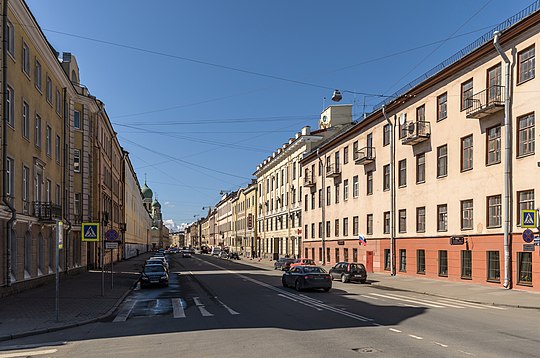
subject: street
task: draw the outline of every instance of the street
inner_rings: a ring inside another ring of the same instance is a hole
[[[0,358],[33,356],[60,357],[160,357],[175,356],[198,357],[251,357],[255,355],[307,357],[359,357],[358,353],[373,354],[379,357],[528,357],[537,355],[539,340],[535,338],[536,323],[540,321],[540,311],[483,305],[378,287],[367,284],[345,284],[335,280],[329,293],[318,291],[299,292],[281,286],[281,272],[263,269],[238,261],[231,261],[205,255],[195,255],[191,258],[183,258],[179,255],[170,255],[170,285],[166,288],[135,289],[108,320],[61,331],[4,342],[0,345]]]

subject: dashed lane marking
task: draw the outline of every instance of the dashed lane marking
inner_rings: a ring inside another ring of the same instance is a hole
[[[397,330],[399,329],[389,328],[390,331],[397,333],[401,333],[403,331]]]
[[[409,337],[419,340],[422,340],[423,338],[424,337],[415,336],[417,335],[408,334]]]
[[[173,308],[173,318],[186,318],[185,312],[182,304],[182,300],[179,298],[172,298],[171,300]]]
[[[449,346],[445,344],[437,342],[432,342],[435,343],[437,345],[442,346],[440,347],[448,348]]]

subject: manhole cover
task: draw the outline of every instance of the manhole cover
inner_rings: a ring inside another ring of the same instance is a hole
[[[372,347],[363,347],[359,348],[353,348],[352,350],[359,353],[374,353],[379,352],[378,350]]]

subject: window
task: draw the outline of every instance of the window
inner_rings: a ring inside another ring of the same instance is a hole
[[[437,121],[444,120],[447,116],[447,94],[446,92],[437,97]]]
[[[358,249],[354,248],[353,249],[353,255],[352,259],[354,259],[351,261],[355,262],[358,262]]]
[[[48,203],[51,203],[51,197],[52,183],[50,179],[47,179],[46,182],[46,193],[45,191],[46,196],[46,200],[44,200]]]
[[[349,147],[347,146],[343,148],[344,164],[347,164],[349,161]]]
[[[391,134],[391,126],[390,124],[386,124],[383,128],[383,146],[386,146],[390,144]]]
[[[368,235],[372,235],[373,233],[373,214],[367,214],[366,221],[366,234]]]
[[[437,176],[438,178],[447,176],[448,170],[447,145],[443,145],[437,148]]]
[[[318,237],[321,238],[323,237],[323,229],[324,231],[323,223],[321,222],[319,222],[319,228]]]
[[[27,102],[23,101],[22,112],[22,134],[24,138],[29,139],[30,125],[29,120],[30,111],[29,106]]]
[[[443,277],[447,277],[448,275],[448,254],[447,250],[439,250],[438,253],[438,275]]]
[[[349,259],[348,248],[344,248],[343,253],[344,251],[344,260],[345,262],[349,261]]]
[[[522,210],[533,210],[535,209],[534,202],[534,190],[525,190],[527,191],[522,191],[518,192],[517,197],[518,195],[518,210],[517,217],[519,221],[519,225],[521,225],[521,214]]]
[[[534,154],[535,146],[534,138],[535,136],[534,120],[535,122],[534,113],[532,113],[518,118],[518,157],[527,155]]]
[[[399,161],[398,166],[399,174],[398,179],[398,183],[399,187],[403,187],[406,186],[407,182],[406,167],[406,159],[402,159],[404,160]]]
[[[42,89],[42,70],[40,62],[36,59],[35,64],[35,74],[34,72],[35,78],[35,85],[37,89],[41,91]]]
[[[406,228],[406,209],[401,209],[398,211],[399,223],[399,232],[401,233],[405,233],[407,229]]]
[[[6,107],[7,111],[6,115],[7,121],[10,126],[14,127],[14,113],[15,115],[14,108],[15,97],[14,90],[9,86],[7,86],[7,90],[6,97],[7,105]]]
[[[304,210],[307,211],[308,211],[308,194],[305,194],[304,206]]]
[[[390,232],[390,212],[388,211],[386,212],[384,212],[383,229],[384,234],[389,234]]]
[[[487,70],[487,78],[488,82],[487,83],[488,94],[487,103],[488,105],[494,102],[499,103],[503,100],[502,94],[501,79],[501,64],[499,64]]]
[[[462,111],[471,107],[472,107],[473,103],[472,99],[473,93],[473,80],[471,79],[461,85],[461,109]]]
[[[489,281],[493,281],[500,282],[500,266],[499,251],[487,251],[487,280]]]
[[[81,129],[80,112],[78,111],[74,111],[74,128],[79,129]]]
[[[81,161],[80,154],[80,150],[76,149],[74,149],[74,172],[80,172],[80,167]]]
[[[22,51],[22,70],[23,70],[25,74],[30,75],[30,52],[29,48],[27,44],[23,42]]]
[[[470,135],[461,139],[461,171],[465,171],[470,170],[473,168],[473,137],[474,136]]]
[[[353,179],[353,197],[356,198],[358,197],[359,193],[359,189],[358,176],[354,176]]]
[[[334,185],[335,189],[334,192],[335,190],[335,203],[337,204],[339,203],[339,199],[340,187],[339,183],[338,183]]]
[[[385,190],[385,191],[390,189],[390,166],[389,164],[383,166],[383,190]]]
[[[331,204],[331,187],[329,186],[327,186],[326,191],[326,204],[327,206]]]
[[[463,200],[465,201],[461,201],[461,229],[464,230],[468,230],[473,228],[473,200]]]
[[[39,115],[36,115],[35,120],[35,146],[39,148],[41,147],[41,140],[42,136],[41,131],[41,119]]]
[[[389,271],[391,266],[390,264],[391,260],[390,253],[390,249],[384,249],[384,270]]]
[[[323,197],[323,193],[322,189],[319,189],[318,192],[318,207],[320,208],[322,207]]]
[[[6,172],[5,176],[6,184],[6,195],[11,198],[15,197],[14,196],[14,161],[13,159],[8,157],[6,161]]]
[[[487,203],[488,209],[487,211],[488,215],[487,220],[488,228],[501,227],[502,220],[501,217],[502,210],[501,201],[501,195],[496,195],[494,196],[489,196],[487,199]]]
[[[56,111],[59,115],[61,112],[61,105],[62,99],[61,94],[59,90],[56,90]]]
[[[313,193],[315,192],[311,193],[311,208],[312,210],[315,209],[315,193]]]
[[[423,249],[418,249],[417,252],[417,274],[425,274],[425,250]]]
[[[339,219],[335,219],[335,228],[334,232],[335,236],[339,236],[340,231],[339,228]]]
[[[343,218],[343,236],[348,236],[348,218]]]
[[[522,83],[531,79],[535,77],[535,48],[536,47],[532,46],[518,53],[518,84]]]
[[[501,129],[500,125],[495,127],[489,128],[486,132],[487,142],[486,165],[496,164],[501,162]]]
[[[425,153],[421,153],[423,154],[418,154],[416,158],[416,183],[424,183],[425,181]]]
[[[14,49],[15,43],[15,30],[11,22],[10,21],[6,21],[6,34],[7,42],[6,44],[8,53],[15,57],[15,47]]]
[[[532,252],[518,252],[518,284],[528,285],[532,285]]]
[[[366,194],[368,195],[372,195],[373,193],[373,171],[368,171],[366,174]]]
[[[52,154],[52,129],[48,124],[46,127],[46,152],[47,156],[51,156]]]
[[[53,95],[52,92],[52,81],[50,77],[48,75],[46,78],[46,99],[48,103],[52,104]]]
[[[400,119],[400,123],[402,122],[405,124],[399,124],[399,139],[400,139],[404,138],[407,134],[408,125],[407,120],[407,115],[406,113],[402,113],[401,115],[403,118],[404,119]]]
[[[30,170],[27,166],[23,166],[22,179],[22,195],[23,207],[23,211],[24,215],[29,213],[30,189]]]
[[[331,260],[330,255],[330,248],[326,248],[326,260],[328,264]]]
[[[353,160],[357,160],[358,156],[358,141],[354,141],[356,142],[353,142]]]
[[[448,227],[447,204],[437,205],[437,231],[448,231]]]
[[[325,236],[326,237],[330,237],[331,229],[331,223],[330,221],[326,221]]]
[[[312,223],[311,226],[311,238],[314,239],[315,237],[315,223]]]
[[[461,278],[464,279],[472,279],[472,251],[468,250],[461,250]]]
[[[358,236],[359,232],[359,218],[358,216],[354,216],[353,219],[353,236]]]
[[[399,252],[399,259],[400,257],[399,266],[399,271],[402,272],[406,272],[406,250],[404,249],[400,249]]]
[[[335,260],[336,264],[338,262],[340,262],[340,254],[339,250],[340,252],[339,248],[335,248]]]
[[[422,233],[425,232],[426,223],[425,220],[425,216],[426,212],[425,211],[425,207],[417,207],[416,210],[416,232]]]
[[[340,171],[341,160],[340,159],[340,152],[338,151],[336,151],[334,157],[335,157],[334,159],[335,171],[338,172]]]
[[[348,179],[346,179],[344,180],[343,195],[344,201],[347,201],[348,199],[349,195],[348,195],[349,183]]]
[[[416,121],[419,122],[425,122],[425,105],[422,105],[416,109]]]

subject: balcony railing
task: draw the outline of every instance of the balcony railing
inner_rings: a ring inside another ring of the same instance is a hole
[[[326,170],[326,176],[329,177],[336,177],[340,175],[341,173],[341,168],[339,164],[334,164],[336,163],[327,165]]]
[[[404,132],[405,136],[402,140],[402,144],[407,145],[413,145],[424,141],[430,138],[430,132],[431,134],[430,126],[430,122],[422,121],[418,121],[416,122],[412,122],[405,125]]]
[[[312,187],[316,185],[316,183],[313,177],[311,176],[304,176],[304,186],[308,187]]]
[[[365,147],[361,149],[359,149],[356,153],[355,164],[362,165],[366,165],[371,163],[374,162],[375,158],[375,148],[373,147]]]
[[[57,205],[50,202],[33,202],[33,216],[38,218],[39,221],[53,221],[61,218],[62,210],[60,205]]]
[[[504,108],[505,96],[504,86],[497,85],[493,85],[488,88],[478,93],[474,94],[471,98],[467,99],[469,106],[466,111],[466,118],[475,118],[479,119],[488,116],[501,110]]]

